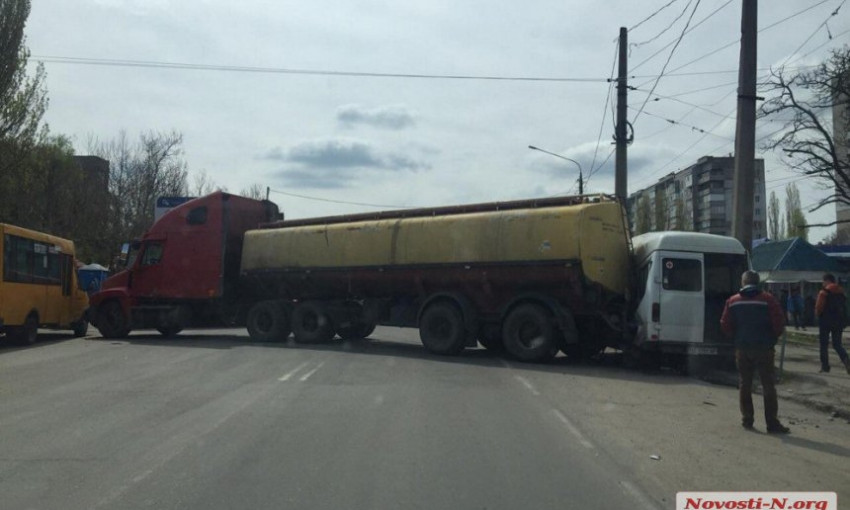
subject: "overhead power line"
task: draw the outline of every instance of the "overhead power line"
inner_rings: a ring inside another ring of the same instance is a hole
[[[702,0],[696,0],[694,7],[687,21],[683,30],[675,44],[671,50],[665,63],[660,73],[643,103],[640,109],[632,121],[632,124],[635,124],[640,116],[649,99],[654,92],[660,80],[663,76],[676,50],[687,32],[689,26]]]
[[[398,209],[408,209],[412,207],[407,206],[380,204],[365,203],[330,199],[319,197],[297,194],[282,191],[273,189],[269,189],[270,192],[287,196],[309,200],[332,203],[350,205],[362,206],[379,208]]]
[[[696,29],[727,6],[732,3],[733,0],[728,0],[726,2],[695,24],[695,25],[685,32],[686,34]],[[676,40],[670,42],[642,61],[633,67],[632,68],[633,72],[663,52],[664,50],[677,42]]]
[[[48,63],[126,67],[153,68],[190,70],[259,73],[301,75],[389,78],[500,81],[549,82],[607,82],[606,78],[546,77],[514,76],[460,75],[413,73],[389,73],[287,68],[202,64],[114,59],[86,58],[55,56],[30,56],[35,60]]]
[[[656,40],[671,29],[685,14],[692,3],[692,0],[689,0],[678,16],[675,17],[671,23],[657,34],[651,38],[647,40],[641,42],[629,44],[630,49],[639,47],[650,43]],[[629,29],[630,32],[633,29]]]
[[[628,29],[629,33],[633,31],[637,28],[657,15],[665,9],[678,1],[679,0],[671,0],[666,4],[658,9],[654,12],[639,22]]]

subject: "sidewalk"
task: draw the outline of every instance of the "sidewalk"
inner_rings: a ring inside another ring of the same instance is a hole
[[[783,368],[777,388],[779,398],[795,401],[815,409],[831,414],[836,418],[842,418],[850,422],[850,376],[830,345],[829,353],[831,369],[830,373],[818,373],[820,368],[818,336],[817,327],[808,327],[806,331],[797,331],[791,328],[787,332],[788,337],[785,349]],[[776,366],[778,375],[782,349],[782,337],[776,347]],[[845,331],[843,345],[847,348],[850,335]]]

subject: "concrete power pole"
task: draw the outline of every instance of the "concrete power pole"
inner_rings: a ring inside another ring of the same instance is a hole
[[[627,134],[627,77],[628,33],[626,27],[621,27],[619,35],[619,48],[617,94],[617,104],[615,134],[616,151],[615,160],[615,195],[625,206],[627,195],[627,146],[629,141]]]
[[[733,234],[749,253],[752,249],[754,187],[756,102],[757,20],[757,0],[742,0],[741,43],[739,66],[739,77],[733,189],[733,216],[732,220]]]

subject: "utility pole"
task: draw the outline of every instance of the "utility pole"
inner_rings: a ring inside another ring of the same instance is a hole
[[[621,27],[619,35],[619,48],[617,92],[617,104],[615,134],[616,151],[615,160],[615,195],[624,205],[627,197],[627,146],[629,142],[627,134],[627,71],[628,39],[626,27]]]
[[[732,220],[733,234],[749,253],[752,249],[754,185],[755,175],[754,167],[755,151],[756,93],[757,27],[757,0],[742,0],[741,39],[739,66],[739,77],[733,189],[733,216]]]

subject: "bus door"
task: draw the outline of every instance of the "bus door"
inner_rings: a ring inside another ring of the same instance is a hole
[[[703,255],[699,253],[675,252],[660,251],[657,255],[661,274],[661,280],[659,288],[660,325],[659,336],[660,341],[699,343],[703,341],[705,313],[704,302]]]

